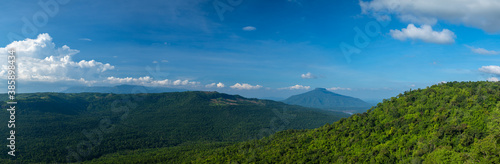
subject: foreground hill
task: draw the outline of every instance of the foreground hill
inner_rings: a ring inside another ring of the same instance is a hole
[[[311,91],[297,95],[292,96],[282,101],[285,103],[294,105],[298,105],[306,107],[318,108],[322,109],[344,111],[348,111],[356,113],[358,112],[362,113],[369,109],[371,105],[367,103],[360,99],[342,95],[332,92],[331,92],[324,88],[317,88]]]
[[[413,90],[386,100],[362,114],[356,114],[346,119],[311,130],[286,130],[260,140],[252,140],[220,148],[214,148],[207,144],[202,152],[179,148],[173,149],[145,150],[128,153],[110,155],[92,161],[96,163],[105,163],[113,161],[127,160],[133,162],[147,161],[152,162],[170,162],[181,163],[185,162],[204,163],[500,163],[500,82],[452,82],[437,85],[424,89]]]
[[[0,156],[0,163],[24,163],[41,162],[54,163],[83,161],[99,157],[105,154],[129,150],[169,147],[183,145],[195,145],[199,143],[209,143],[219,147],[232,142],[261,138],[285,129],[304,129],[320,127],[326,123],[336,121],[349,115],[340,113],[326,112],[316,109],[288,105],[279,102],[255,99],[248,99],[240,96],[223,94],[215,92],[175,92],[173,93],[134,94],[113,94],[91,93],[70,94],[58,93],[46,93],[24,94],[18,95],[18,104],[16,114],[16,157],[14,161],[5,159],[13,159],[5,153]],[[5,126],[0,126],[0,133],[8,138],[9,129]],[[7,122],[9,118],[8,111],[4,110],[0,122]],[[5,145],[2,152],[9,152]],[[5,100],[6,95],[0,95],[1,99]],[[6,110],[6,105],[4,101],[2,107]]]

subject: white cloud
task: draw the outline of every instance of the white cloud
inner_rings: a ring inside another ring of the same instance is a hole
[[[7,58],[8,50],[12,49],[16,49],[17,79],[21,80],[30,81],[57,82],[58,81],[73,81],[87,83],[91,83],[100,77],[98,76],[105,71],[114,69],[114,66],[91,60],[90,61],[82,60],[78,62],[72,60],[72,56],[80,52],[65,45],[57,49],[49,34],[41,34],[35,39],[27,39],[20,41],[15,41],[5,47],[0,48],[0,63],[2,63],[2,71],[0,71],[0,75],[2,78],[6,78],[7,63]]]
[[[484,55],[496,55],[500,54],[500,52],[491,50],[487,50],[483,48],[477,48],[472,46],[464,45],[468,48],[474,53]]]
[[[219,88],[223,88],[226,86],[222,83],[221,82],[217,83],[213,83],[205,85],[206,88],[211,88],[215,87]]]
[[[302,73],[301,78],[306,79],[315,79],[318,77],[314,75],[309,72],[305,74],[303,74]]]
[[[93,41],[91,39],[87,38],[81,38],[78,40],[87,41]]]
[[[482,72],[491,74],[500,75],[500,66],[491,65],[489,66],[482,66],[481,68],[477,69]]]
[[[293,86],[283,88],[279,88],[279,90],[287,89],[292,90],[302,90],[300,89],[309,90],[310,88],[310,86],[307,86],[299,85],[298,84]]]
[[[136,78],[129,77],[123,78],[119,78],[111,76],[104,80],[105,83],[116,84],[130,84],[134,85],[153,86],[185,86],[190,85],[192,86],[201,84],[198,82],[186,80],[171,80],[167,79],[161,80],[155,80],[152,78],[148,76]]]
[[[218,88],[224,88],[226,86],[222,83],[220,81],[217,85]]]
[[[216,86],[216,83],[213,83],[205,85],[206,88],[211,88]]]
[[[456,38],[455,34],[451,31],[447,29],[443,29],[441,32],[433,31],[432,27],[428,25],[422,25],[419,29],[417,26],[416,28],[414,24],[409,24],[407,27],[400,30],[390,30],[390,34],[394,39],[398,39],[399,40],[404,41],[408,39],[415,40],[421,40],[425,42],[433,43],[444,44],[454,43],[454,39]]]
[[[349,90],[349,91],[353,89],[349,88],[345,88],[337,87],[334,87],[330,88],[325,88],[330,91],[345,90]]]
[[[491,77],[487,79],[487,81],[496,82],[500,81],[499,80],[499,79],[495,77]]]
[[[237,83],[232,86],[229,87],[233,89],[239,89],[241,90],[246,89],[244,90],[259,89],[263,87],[259,85],[257,85],[253,86],[249,84],[245,83],[241,84],[239,83]]]
[[[489,32],[500,32],[500,1],[496,0],[427,0],[373,0],[371,1],[360,1],[360,5],[364,14],[369,14],[373,15],[379,19],[384,20],[390,19],[390,15],[395,15],[402,21],[411,23],[426,24],[432,25],[436,23],[440,20],[456,24],[463,24],[467,26],[479,28]]]
[[[256,30],[256,28],[252,26],[248,26],[241,28],[245,31],[252,31]]]
[[[196,87],[201,83],[194,81],[177,79],[177,80],[164,79],[162,80],[156,80],[148,76],[136,78],[128,77],[125,78],[101,76],[103,72],[114,69],[114,66],[91,60],[72,61],[72,56],[80,52],[65,45],[61,47],[57,48],[48,34],[41,34],[35,39],[28,39],[20,41],[16,41],[0,49],[0,63],[4,63],[0,72],[0,78],[7,78],[7,61],[8,50],[16,49],[16,62],[17,66],[16,71],[17,79],[22,81],[45,82],[72,82],[89,85],[98,83],[103,84],[125,84],[149,86],[189,86]],[[223,87],[225,84],[219,83],[216,87]],[[161,62],[169,62],[166,60],[161,60]],[[153,62],[158,64],[158,61]]]
[[[160,63],[167,63],[169,61],[167,60],[161,60],[160,62],[156,61],[151,62],[155,64],[162,62]]]

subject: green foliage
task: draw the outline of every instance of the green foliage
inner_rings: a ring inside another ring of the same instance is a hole
[[[500,82],[450,82],[422,89],[414,90],[386,100],[362,114],[356,114],[346,119],[342,119],[330,125],[326,125],[312,130],[285,130],[259,140],[246,141],[220,148],[201,151],[192,157],[186,156],[182,158],[181,162],[204,163],[500,163],[500,134],[499,130]]]
[[[107,154],[118,152],[127,152],[134,154],[142,149],[150,151],[162,148],[169,151],[182,151],[193,148],[193,144],[186,146],[186,143],[207,143],[209,148],[218,147],[227,143],[261,138],[282,130],[315,128],[348,116],[347,114],[323,111],[314,109],[288,105],[279,102],[246,98],[214,92],[180,92],[174,93],[126,94],[82,93],[76,94],[48,93],[18,94],[18,104],[16,112],[16,157],[12,158],[5,153],[0,154],[0,163],[26,163],[39,162],[56,163],[67,162],[67,158],[75,162],[78,158],[83,161],[94,159]],[[0,135],[8,137],[9,129],[5,126],[0,126]],[[9,118],[8,111],[4,110],[0,122],[6,123]],[[0,99],[6,100],[6,95],[0,95]],[[3,152],[7,152],[8,148],[4,145]],[[152,158],[145,161],[157,161]],[[5,101],[1,107],[6,108]]]

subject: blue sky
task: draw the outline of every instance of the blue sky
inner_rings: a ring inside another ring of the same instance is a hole
[[[29,0],[6,0],[3,6],[0,30],[2,53],[11,47],[19,50],[19,92],[61,91],[72,86],[108,86],[128,84],[201,90],[212,90],[251,97],[279,97],[283,98],[319,87],[328,88],[332,91],[368,100],[378,100],[391,97],[411,88],[423,88],[444,81],[497,81],[500,74],[499,60],[500,3],[492,0],[466,2],[458,4],[450,0],[434,2],[429,0],[392,2],[388,0],[359,1],[355,0],[336,1],[320,0],[311,1],[299,0],[159,0],[141,1],[123,0],[119,1],[41,0],[42,5]]]

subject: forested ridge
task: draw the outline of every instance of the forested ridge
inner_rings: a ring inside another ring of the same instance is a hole
[[[112,163],[116,161],[127,161],[135,163],[236,163],[500,163],[500,82],[449,82],[444,84],[434,85],[425,89],[411,90],[385,100],[365,113],[352,115],[351,117],[342,119],[332,124],[328,124],[314,130],[285,130],[259,140],[252,140],[217,148],[204,144],[198,149],[190,149],[183,147],[179,147],[171,149],[150,149],[133,152],[125,152],[108,155],[94,160],[90,163]]]
[[[250,99],[239,96],[213,92],[190,91],[188,92],[125,94],[85,93],[34,93],[17,95],[18,103],[16,111],[16,157],[7,156],[9,148],[4,146],[2,155],[0,155],[0,163],[60,163],[85,161],[100,157],[106,154],[139,150],[168,148],[175,150],[179,147],[188,148],[194,145],[207,145],[212,148],[224,146],[240,141],[261,138],[282,130],[291,129],[310,129],[322,126],[326,123],[336,121],[349,115],[338,112],[328,112],[315,109],[289,105],[282,103],[268,100]],[[7,123],[9,116],[8,111],[3,110],[0,122]],[[0,126],[0,132],[2,136],[8,137],[9,129],[5,126]],[[6,100],[6,95],[2,94],[0,99]],[[1,106],[6,109],[5,100]]]

